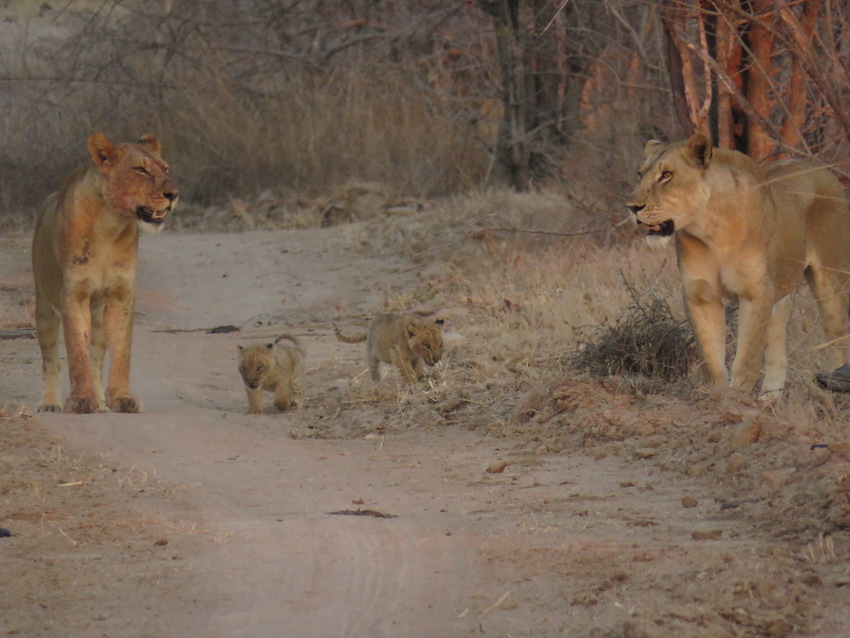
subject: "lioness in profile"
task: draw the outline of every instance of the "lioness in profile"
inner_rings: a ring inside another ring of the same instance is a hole
[[[367,357],[371,378],[376,381],[380,379],[379,366],[381,362],[394,365],[399,369],[405,381],[412,384],[425,377],[424,363],[432,366],[439,362],[442,356],[444,320],[427,321],[412,312],[403,314],[384,314],[376,316],[370,323],[368,333],[353,337],[346,337],[335,325],[334,330],[338,339],[347,343],[367,342]]]
[[[846,339],[848,308],[848,273],[850,269],[850,216],[840,183],[828,170],[810,161],[777,161],[763,168],[741,152],[713,149],[705,136],[697,133],[684,142],[665,144],[653,140],[647,143],[639,181],[627,204],[639,223],[647,227],[650,239],[674,236],[687,309],[712,385],[752,391],[758,383],[763,363],[765,368],[760,394],[761,398],[779,397],[784,386],[787,366],[786,329],[790,313],[790,294],[804,276],[817,300],[834,368],[848,362]],[[729,379],[725,362],[725,315],[722,296],[736,297],[739,304],[738,344]]]
[[[290,407],[300,404],[302,396],[301,380],[306,353],[296,336],[282,334],[271,344],[244,347],[238,345],[239,361],[239,371],[245,385],[249,404],[248,414],[262,414],[262,390],[274,392],[274,406],[279,412],[287,411]]]
[[[36,302],[35,315],[37,334],[43,360],[44,394],[40,411],[61,411],[58,343],[61,321],[67,352],[71,391],[64,405],[65,412],[86,413],[97,411],[140,412],[140,401],[131,394],[129,380],[133,305],[139,230],[160,231],[163,221],[178,201],[178,189],[160,152],[160,143],[154,135],[145,135],[137,143],[113,145],[103,134],[92,134],[87,143],[92,162],[75,170],[65,180],[59,192],[50,196],[36,221],[32,249]],[[111,359],[111,367],[105,394],[102,382],[103,359],[108,348]]]

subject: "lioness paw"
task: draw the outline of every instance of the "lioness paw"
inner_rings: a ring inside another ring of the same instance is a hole
[[[127,413],[139,413],[141,410],[141,402],[131,395],[126,395],[124,396],[112,397],[108,399],[107,404],[109,409],[114,412]]]
[[[38,408],[38,412],[62,412],[62,406],[55,404],[43,404]]]
[[[95,397],[91,396],[83,396],[71,395],[66,400],[64,407],[64,411],[68,413],[84,414],[88,414],[96,412],[98,408],[98,403]]]

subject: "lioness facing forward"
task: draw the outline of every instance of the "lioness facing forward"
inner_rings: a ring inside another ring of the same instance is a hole
[[[145,135],[137,143],[114,145],[102,133],[89,136],[87,146],[93,162],[74,171],[65,179],[59,192],[51,195],[36,221],[32,251],[36,298],[36,328],[43,361],[44,394],[40,411],[61,411],[58,343],[61,321],[67,352],[71,391],[64,405],[65,412],[86,413],[97,411],[140,412],[140,402],[131,394],[129,382],[133,305],[139,229],[157,231],[178,200],[178,189],[160,152],[160,143],[154,135]],[[112,359],[107,389],[104,394],[102,378],[103,361],[107,348]]]
[[[419,315],[412,313],[395,314],[389,313],[376,316],[370,323],[368,332],[354,337],[346,336],[335,326],[335,334],[339,340],[348,343],[367,342],[367,359],[371,377],[376,381],[380,380],[379,363],[391,364],[398,367],[405,381],[412,384],[425,377],[424,363],[432,367],[442,359],[444,320],[424,321]]]
[[[784,387],[787,366],[786,329],[790,313],[790,294],[804,276],[819,306],[834,368],[848,361],[846,340],[848,307],[848,273],[850,269],[850,216],[840,183],[828,170],[812,162],[799,160],[774,162],[763,168],[741,152],[713,149],[705,136],[697,133],[684,142],[670,144],[648,141],[638,183],[626,205],[649,230],[650,239],[674,235],[687,308],[712,385],[752,391],[758,383],[763,362],[766,368],[759,395],[763,398],[777,397]],[[739,304],[739,323],[737,348],[729,380],[725,362],[725,315],[722,296],[737,297]]]

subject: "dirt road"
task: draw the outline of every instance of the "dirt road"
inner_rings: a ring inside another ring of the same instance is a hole
[[[546,455],[527,439],[496,438],[464,426],[463,417],[440,414],[405,426],[409,411],[429,404],[395,389],[396,374],[389,370],[381,383],[392,389],[392,400],[364,400],[363,351],[333,339],[334,320],[352,321],[431,272],[404,259],[367,257],[343,233],[333,230],[144,237],[141,252],[132,378],[146,410],[141,414],[7,416],[9,437],[0,457],[11,485],[0,491],[0,524],[15,535],[0,541],[7,584],[0,605],[0,634],[30,636],[245,636],[340,637],[531,636],[834,636],[850,634],[850,620],[838,586],[802,555],[804,547],[781,542],[740,513],[717,506],[717,485],[705,477],[665,473],[650,459],[576,449]],[[299,334],[309,351],[304,406],[282,415],[249,416],[236,365],[236,345],[272,337],[283,330]],[[0,341],[0,402],[35,409],[40,396],[39,358],[34,340]],[[0,273],[5,325],[26,324],[28,237],[3,237]],[[448,344],[462,349],[468,338],[462,318],[448,328]],[[238,326],[240,332],[211,334],[205,330],[222,325]]]

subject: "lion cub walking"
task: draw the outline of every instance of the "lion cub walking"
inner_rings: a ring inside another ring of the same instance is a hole
[[[381,362],[394,365],[399,368],[405,381],[412,384],[424,377],[424,363],[433,366],[441,360],[443,347],[443,319],[438,319],[432,322],[423,321],[421,317],[413,313],[385,314],[376,316],[371,322],[367,333],[354,337],[346,337],[335,325],[334,330],[338,340],[349,343],[367,342],[367,357],[371,378],[376,381],[380,379],[379,366]]]
[[[294,336],[282,333],[273,343],[248,347],[238,346],[239,358],[239,370],[245,384],[249,405],[248,414],[262,414],[262,390],[274,391],[274,407],[281,412],[301,403],[302,394],[301,379],[306,354],[299,340]]]

